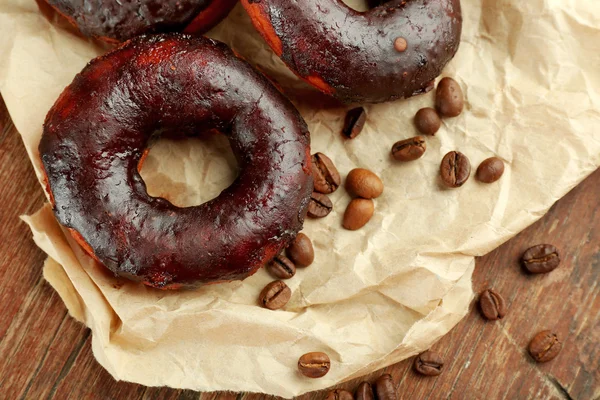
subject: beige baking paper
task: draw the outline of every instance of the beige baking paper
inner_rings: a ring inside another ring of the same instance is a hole
[[[48,205],[26,220],[38,245],[50,256],[43,274],[59,293],[73,316],[93,329],[93,354],[115,378],[153,386],[164,385],[181,388],[262,392],[289,397],[335,384],[407,358],[432,345],[465,315],[473,295],[470,282],[475,256],[485,254],[542,216],[553,203],[598,167],[600,158],[600,4],[593,0],[463,0],[464,28],[460,51],[444,72],[461,82],[467,101],[465,112],[457,118],[445,120],[437,137],[427,138],[427,154],[417,162],[395,163],[388,155],[393,142],[416,134],[411,120],[418,108],[433,104],[433,93],[403,101],[367,107],[368,121],[364,132],[352,141],[339,136],[345,109],[319,107],[317,101],[298,103],[311,129],[313,150],[327,153],[344,175],[354,167],[366,167],[381,175],[386,191],[376,202],[376,215],[366,227],[353,233],[340,228],[343,211],[350,199],[342,188],[331,196],[335,211],[323,220],[307,220],[304,230],[316,246],[316,261],[288,282],[294,294],[285,311],[268,311],[255,304],[260,289],[272,279],[262,270],[245,281],[210,286],[193,291],[174,292],[154,290],[113,277],[89,259],[56,222]],[[37,148],[45,115],[64,88],[88,61],[105,50],[84,40],[63,24],[50,24],[33,0],[0,0],[0,89],[39,176],[40,170]],[[235,178],[235,163],[224,138],[217,136],[204,141],[158,142],[142,171],[152,194],[164,196],[179,205],[198,204],[215,196]],[[253,30],[240,5],[224,23],[211,33],[288,86],[298,84]],[[457,149],[468,155],[475,169],[484,158],[497,155],[506,161],[506,173],[499,182],[488,186],[471,179],[461,189],[443,190],[438,181],[438,165],[445,152]],[[308,380],[295,371],[298,356],[309,351],[324,351],[332,357],[332,369],[324,379]]]

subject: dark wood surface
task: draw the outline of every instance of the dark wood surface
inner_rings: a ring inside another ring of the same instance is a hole
[[[473,281],[476,292],[491,286],[504,295],[509,306],[508,315],[500,322],[484,322],[474,303],[468,316],[433,347],[446,361],[442,375],[431,378],[419,377],[412,369],[412,360],[407,360],[363,378],[371,381],[384,372],[391,372],[401,399],[600,399],[600,209],[598,202],[600,191],[600,171],[597,171],[554,206],[543,219],[488,255],[478,259]],[[44,198],[19,136],[0,110],[0,214],[0,331],[0,399],[238,399],[255,400],[266,396],[225,393],[204,393],[164,388],[149,388],[139,385],[116,381],[98,365],[92,354],[90,330],[70,318],[58,295],[42,278],[42,267],[46,256],[34,244],[27,226],[18,219],[19,215],[32,213],[42,206]],[[527,247],[541,242],[552,242],[561,249],[563,262],[559,268],[546,276],[528,276],[519,268],[518,257]],[[556,359],[546,364],[536,365],[526,353],[526,346],[533,335],[542,329],[553,329],[564,341],[564,349]],[[346,383],[340,386],[354,391],[362,379]],[[301,397],[307,399],[324,399],[325,393],[313,393]]]

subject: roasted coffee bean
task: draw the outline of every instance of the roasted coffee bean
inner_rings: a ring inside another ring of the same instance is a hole
[[[366,121],[366,113],[364,107],[359,107],[351,110],[347,112],[345,119],[345,123],[342,131],[343,135],[350,139],[352,139],[359,135],[363,129]]]
[[[461,113],[464,107],[464,99],[462,91],[459,84],[454,79],[446,77],[439,82],[437,87],[435,105],[438,112],[441,116],[448,117],[456,117]]]
[[[397,394],[394,383],[393,384],[392,378],[390,374],[384,374],[374,382],[375,393],[378,400],[397,400]]]
[[[336,389],[331,391],[330,391],[326,397],[326,400],[354,400],[354,398],[352,394],[348,391],[343,389]]]
[[[259,297],[259,301],[262,306],[269,309],[274,310],[279,309],[285,306],[289,300],[291,296],[291,291],[289,287],[282,281],[278,280],[270,283],[262,290]]]
[[[480,181],[484,183],[492,183],[500,179],[504,172],[504,162],[497,157],[492,157],[483,161],[479,166],[476,172],[476,178]]]
[[[558,267],[560,263],[560,259],[558,251],[555,246],[548,244],[541,244],[532,247],[525,251],[521,260],[523,265],[529,272],[534,274],[547,273]]]
[[[355,399],[358,400],[374,400],[374,395],[372,387],[370,383],[366,382],[362,382],[358,387],[355,393]]]
[[[461,186],[468,180],[471,170],[470,160],[463,154],[457,151],[452,151],[447,153],[443,159],[440,166],[440,175],[443,183],[450,188],[456,188]]]
[[[329,372],[331,364],[330,359],[325,353],[319,352],[311,352],[301,356],[298,362],[298,368],[301,373],[306,376],[310,378],[319,378],[325,376]]]
[[[486,289],[481,293],[479,301],[481,311],[484,317],[489,320],[497,320],[503,318],[506,314],[506,307],[505,302],[502,296],[498,293],[492,289]]]
[[[291,260],[299,267],[306,267],[312,264],[314,260],[314,249],[311,241],[306,235],[302,233],[298,233],[295,239],[291,242],[290,246],[286,249],[286,253]]]
[[[440,355],[435,352],[431,351],[427,351],[417,356],[414,366],[415,370],[421,374],[428,376],[436,376],[441,374],[444,363]]]
[[[346,189],[351,195],[368,199],[379,197],[382,193],[384,188],[383,183],[377,175],[369,170],[361,168],[358,168],[351,170],[346,179],[345,185]]]
[[[435,109],[431,108],[422,108],[417,112],[415,116],[414,121],[416,127],[421,133],[429,135],[434,135],[439,129],[441,125],[441,120],[438,114]]]
[[[280,254],[273,259],[267,266],[268,272],[274,277],[280,279],[290,279],[295,275],[296,271],[296,267],[294,263],[284,255]]]
[[[553,359],[558,355],[562,348],[562,344],[559,340],[556,334],[549,330],[545,330],[537,334],[531,341],[529,345],[529,352],[533,359],[538,362],[547,362]]]
[[[357,230],[367,224],[374,214],[374,205],[373,200],[359,198],[357,199],[353,199],[349,204],[344,214],[343,221],[343,228],[350,230]]]
[[[333,205],[330,199],[326,195],[316,192],[312,192],[308,207],[307,215],[312,218],[322,218],[328,215],[332,211]]]
[[[312,172],[314,183],[314,190],[317,192],[327,194],[334,192],[338,188],[341,183],[341,179],[337,169],[330,158],[321,153],[315,153],[312,157]]]
[[[412,161],[422,157],[426,150],[426,146],[425,139],[421,136],[417,136],[412,138],[399,141],[394,144],[391,151],[394,158],[399,161]]]

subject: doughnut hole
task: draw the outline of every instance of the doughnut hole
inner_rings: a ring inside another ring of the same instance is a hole
[[[238,175],[238,166],[227,137],[218,133],[209,133],[200,137],[180,139],[170,139],[160,138],[150,146],[140,160],[138,168],[143,179],[146,183],[148,194],[154,197],[162,197],[178,207],[188,207],[202,204],[217,197],[221,192],[232,184]]]

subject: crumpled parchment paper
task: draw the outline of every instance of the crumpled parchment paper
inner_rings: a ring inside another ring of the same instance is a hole
[[[472,294],[470,282],[475,256],[485,254],[542,216],[551,205],[595,169],[600,162],[600,8],[591,0],[463,0],[464,28],[460,51],[444,72],[461,83],[467,102],[462,116],[445,120],[437,136],[427,139],[428,150],[421,160],[403,164],[392,161],[388,152],[395,141],[416,135],[411,119],[419,108],[433,105],[433,93],[403,101],[367,107],[369,120],[363,133],[352,141],[339,136],[346,107],[324,107],[320,101],[298,101],[298,106],[310,126],[313,150],[329,154],[343,175],[355,167],[369,168],[381,176],[386,186],[383,196],[376,200],[376,214],[366,227],[355,233],[341,229],[342,214],[350,198],[342,188],[331,196],[335,211],[323,220],[307,220],[304,230],[316,247],[316,261],[288,282],[294,294],[285,311],[272,312],[256,306],[259,290],[272,279],[262,270],[245,281],[210,286],[193,291],[174,292],[153,290],[112,276],[86,256],[57,223],[48,205],[26,220],[38,245],[49,255],[43,274],[59,293],[73,316],[93,329],[93,354],[115,378],[145,384],[204,390],[256,391],[290,397],[356,377],[406,358],[432,345],[466,314]],[[64,88],[88,61],[106,49],[83,39],[62,22],[51,23],[33,0],[3,0],[0,4],[0,90],[39,176],[40,168],[37,148],[45,115]],[[143,171],[151,194],[164,196],[179,205],[198,204],[213,197],[234,180],[236,166],[224,137],[216,136],[182,142],[160,141],[153,149]],[[239,5],[225,22],[211,33],[297,93],[306,91],[256,34]],[[438,182],[439,161],[449,150],[459,150],[469,157],[475,169],[484,158],[497,155],[507,162],[505,176],[490,186],[471,179],[460,189],[443,189]],[[323,379],[308,380],[296,372],[297,357],[309,351],[324,351],[332,357],[332,371]],[[365,7],[361,0],[352,0],[354,7]]]

